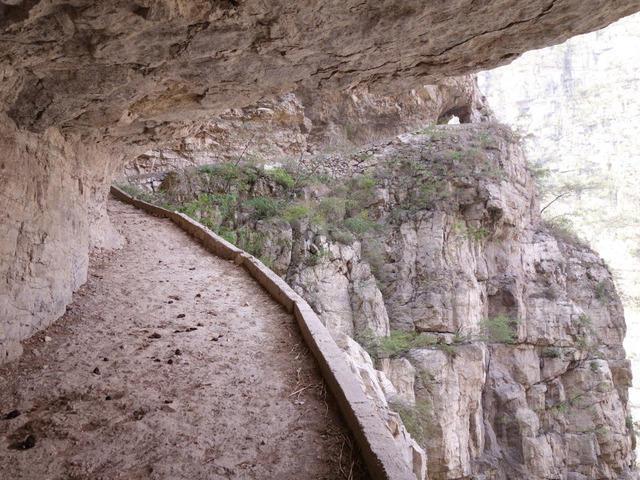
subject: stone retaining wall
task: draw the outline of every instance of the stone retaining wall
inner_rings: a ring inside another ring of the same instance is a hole
[[[185,231],[199,240],[208,251],[222,258],[233,261],[244,268],[265,290],[289,312],[293,314],[298,324],[305,342],[317,361],[323,377],[334,397],[358,445],[371,477],[375,480],[416,480],[410,465],[405,464],[394,442],[393,437],[386,424],[379,415],[373,403],[365,394],[346,361],[345,355],[335,342],[327,329],[304,299],[294,292],[286,282],[256,258],[233,245],[199,223],[184,214],[168,210],[134,198],[117,187],[111,186],[111,193],[116,199],[132,205],[156,216],[169,219]]]

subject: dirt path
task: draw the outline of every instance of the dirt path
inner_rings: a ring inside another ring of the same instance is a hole
[[[275,303],[241,268],[211,255],[169,221],[151,217],[129,206],[112,200],[108,205],[113,222],[128,241],[123,250],[93,255],[89,281],[74,297],[74,302],[61,320],[26,343],[23,358],[0,369],[0,414],[10,418],[0,419],[0,479],[20,479],[106,479],[339,479],[361,477],[359,459],[351,454],[349,438],[291,316]]]

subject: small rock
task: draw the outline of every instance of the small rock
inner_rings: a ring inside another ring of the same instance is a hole
[[[52,340],[52,338],[48,336],[45,336],[44,338],[44,342],[51,342]]]
[[[190,267],[189,270],[192,271],[196,270],[196,267]]]
[[[112,397],[109,395],[108,394],[105,398],[106,401],[108,401],[112,400]]]
[[[2,417],[3,420],[8,420],[13,419],[21,415],[21,412],[18,410],[13,410],[4,415]]]
[[[142,419],[145,416],[146,412],[142,409],[138,409],[133,412],[133,418],[138,421]]]
[[[148,337],[151,339],[157,339],[161,338],[161,335],[159,333],[155,332]]]
[[[173,300],[170,300],[166,302],[169,304],[173,304],[174,303]]]
[[[203,296],[199,293],[195,295],[196,298],[200,298]]]
[[[195,327],[190,327],[185,331],[190,332],[197,330],[197,328]]]
[[[182,355],[182,353],[180,349],[176,349],[174,352],[174,354],[180,356],[178,355]]]
[[[92,373],[96,375],[100,375],[100,369],[97,367],[96,366],[92,372]]]
[[[167,362],[167,364],[171,365],[172,363],[173,365],[173,359],[169,359]]]
[[[183,313],[179,314],[178,313],[177,318],[185,318],[186,315]]]
[[[216,342],[221,338],[224,336],[221,334],[220,334],[216,336],[211,339],[212,341],[216,341]]]
[[[9,445],[9,449],[20,450],[25,450],[33,448],[36,444],[36,440],[35,436],[30,434],[23,441],[19,442],[15,442]]]
[[[106,357],[104,357],[103,360],[103,362],[108,362],[108,358]]]
[[[197,324],[198,327],[203,327],[204,325],[203,323],[199,322]]]

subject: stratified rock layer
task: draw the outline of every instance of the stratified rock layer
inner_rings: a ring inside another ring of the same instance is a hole
[[[570,237],[559,236],[541,223],[534,185],[518,140],[506,127],[488,123],[453,126],[432,126],[354,154],[302,159],[301,165],[326,181],[303,188],[295,197],[331,207],[328,226],[308,218],[286,221],[279,217],[259,220],[237,213],[238,226],[259,233],[265,241],[255,254],[264,257],[314,308],[349,357],[354,372],[361,377],[363,388],[373,399],[407,453],[417,452],[404,432],[403,424],[427,452],[428,478],[435,480],[468,479],[628,479],[634,478],[634,441],[627,406],[631,374],[622,344],[625,332],[623,311],[608,268],[596,254]],[[375,221],[373,235],[347,235],[343,229],[349,217]],[[281,186],[263,184],[261,179],[247,189],[255,196],[284,195]],[[349,202],[356,202],[367,214],[348,217]],[[217,216],[212,206],[195,212],[208,220]],[[350,181],[341,203],[336,185]],[[177,179],[165,188],[181,188]]]
[[[303,100],[320,95],[342,95],[352,87],[396,95],[449,76],[505,63],[528,49],[558,42],[572,35],[599,28],[640,8],[636,0],[595,0],[587,6],[578,0],[477,2],[468,0],[446,2],[402,1],[370,2],[342,1],[264,2],[260,0],[117,0],[98,2],[83,0],[1,0],[0,7],[0,105],[3,139],[11,153],[3,163],[12,176],[3,178],[0,197],[9,199],[1,235],[3,286],[0,295],[3,317],[0,326],[0,357],[3,361],[18,352],[17,343],[37,328],[54,320],[86,274],[86,258],[91,236],[89,212],[104,208],[90,199],[104,199],[108,180],[121,157],[112,150],[126,148],[129,159],[142,152],[136,148],[168,141],[181,129],[231,107],[245,107],[265,98],[293,91]],[[36,194],[19,199],[14,192],[23,190],[30,176],[50,186],[44,201],[38,202]],[[49,254],[40,257],[31,254],[45,236],[56,241]],[[340,108],[323,105],[314,110],[318,118],[340,112]],[[76,177],[84,177],[80,194],[61,194],[77,184]],[[51,135],[67,147],[56,151]],[[34,235],[17,235],[21,229]],[[38,132],[38,138],[24,132]],[[99,243],[100,229],[94,229]]]
[[[21,352],[20,342],[64,313],[73,291],[86,281],[88,262],[89,247],[113,247],[119,244],[120,239],[108,220],[104,206],[110,180],[119,156],[94,144],[66,140],[55,128],[42,135],[20,132],[0,120],[0,196],[2,202],[0,233],[0,362],[14,357]]]
[[[534,0],[479,2],[468,0],[441,2],[417,0],[366,2],[351,0],[328,1],[308,0],[295,2],[251,0],[114,0],[102,3],[85,0],[20,0],[0,3],[0,42],[2,58],[0,105],[20,127],[43,132],[48,126],[62,126],[86,130],[105,128],[100,134],[159,139],[171,133],[175,123],[207,118],[214,111],[249,105],[266,96],[294,91],[315,95],[320,91],[341,91],[361,84],[394,94],[448,76],[506,63],[527,50],[559,42],[575,34],[593,30],[640,9],[637,0],[594,0],[586,4],[579,0]]]
[[[379,221],[386,226],[373,242],[344,247],[310,231],[302,237],[328,256],[311,267],[305,261],[289,267],[289,281],[307,298],[334,332],[357,336],[365,329],[386,336],[386,329],[428,333],[433,339],[433,347],[412,349],[400,355],[409,360],[415,390],[403,400],[417,406],[425,433],[423,444],[427,451],[429,479],[487,478],[560,479],[626,478],[635,462],[626,400],[631,374],[622,345],[625,331],[623,312],[609,272],[601,259],[586,247],[555,236],[541,225],[533,185],[520,148],[509,130],[494,127],[464,126],[434,128],[367,151],[367,161],[360,155],[341,165],[350,172],[374,174],[384,164],[390,170],[375,195]],[[514,341],[484,326],[500,329],[501,318],[513,319]],[[435,181],[431,197],[414,205],[416,190]],[[403,377],[397,369],[392,378]],[[388,328],[380,319],[389,318]]]

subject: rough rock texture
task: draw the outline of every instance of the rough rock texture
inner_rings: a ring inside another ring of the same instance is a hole
[[[244,107],[264,98],[293,91],[303,100],[323,92],[342,93],[354,87],[397,94],[449,76],[506,63],[528,49],[559,42],[569,36],[599,28],[640,8],[636,0],[582,2],[578,0],[505,1],[486,3],[464,0],[446,2],[402,1],[369,2],[344,1],[264,2],[260,0],[117,0],[98,2],[83,0],[1,0],[0,5],[0,106],[4,142],[11,153],[3,162],[11,177],[3,176],[0,197],[9,199],[8,218],[3,219],[1,235],[3,286],[0,358],[7,359],[19,350],[16,342],[39,327],[56,319],[69,299],[69,293],[84,280],[90,231],[92,212],[99,212],[113,164],[121,160],[105,142],[127,145],[129,158],[142,153],[131,146],[147,146],[173,138],[177,130],[231,107]],[[340,109],[317,107],[315,117],[331,116]],[[23,200],[14,193],[26,190],[37,192]],[[94,243],[112,244],[100,234],[94,236]],[[22,131],[38,132],[38,138]]]
[[[117,156],[110,152],[101,150],[94,145],[68,141],[54,128],[42,136],[19,131],[0,121],[0,192],[2,207],[0,230],[0,361],[13,358],[21,352],[20,342],[64,313],[73,291],[86,281],[89,247],[113,247],[119,245],[119,235],[111,227],[104,208],[106,193]]]
[[[157,188],[165,172],[176,168],[238,160],[263,162],[296,163],[301,157],[321,153],[350,152],[361,145],[380,141],[431,123],[443,122],[455,114],[465,123],[487,119],[490,115],[481,99],[474,79],[470,75],[442,80],[436,84],[420,86],[403,95],[376,95],[364,86],[351,89],[348,93],[334,92],[319,92],[314,95],[295,94],[291,93],[272,100],[264,100],[241,109],[230,109],[204,123],[198,123],[178,131],[179,139],[146,152],[127,163],[123,176],[135,178],[136,183],[143,183],[141,175],[148,175],[148,187]]]
[[[579,0],[553,0],[477,2],[470,0],[443,2],[411,0],[368,3],[354,0],[297,2],[249,0],[116,0],[105,2],[82,0],[26,0],[3,2],[0,20],[2,55],[2,89],[0,105],[20,127],[43,132],[49,125],[84,129],[105,128],[104,135],[121,135],[160,138],[175,129],[174,123],[206,118],[210,112],[252,104],[266,96],[299,90],[315,96],[317,90],[331,91],[364,84],[396,94],[432,80],[506,63],[527,50],[559,42],[575,34],[597,29],[640,8],[637,0],[594,0],[587,5]]]
[[[289,265],[280,272],[318,313],[348,355],[366,390],[389,421],[407,427],[426,451],[429,479],[615,479],[634,478],[634,441],[627,408],[630,369],[622,344],[626,328],[622,307],[605,263],[587,247],[556,236],[541,224],[534,185],[518,140],[506,127],[488,124],[429,127],[351,156],[336,155],[322,163],[302,162],[335,181],[365,175],[375,180],[375,190],[367,195],[367,211],[378,225],[375,235],[340,241],[312,223],[294,222],[285,228],[278,220],[254,225],[273,234],[280,227],[291,249]],[[397,338],[398,331],[412,332],[421,343],[401,345],[386,353],[372,348],[373,359],[351,337],[369,349],[384,338]],[[329,191],[314,187],[307,195],[321,199]],[[406,452],[411,451],[411,441],[403,435]],[[420,461],[414,471],[420,475]]]
[[[523,132],[528,160],[552,171],[551,186],[573,183],[588,185],[595,183],[595,188],[586,188],[577,195],[568,194],[557,200],[545,210],[545,217],[550,218],[567,215],[577,232],[601,254],[613,271],[624,305],[629,331],[627,338],[627,351],[633,365],[635,378],[640,378],[640,283],[640,253],[638,249],[640,198],[637,182],[640,171],[640,140],[636,127],[640,122],[640,96],[634,94],[640,87],[637,67],[640,63],[640,15],[636,14],[621,20],[602,30],[573,38],[563,44],[527,53],[508,66],[479,74],[480,85],[497,117]],[[636,384],[631,394],[635,420],[640,419],[640,385]],[[558,187],[549,190],[542,202],[544,206],[564,190]]]

